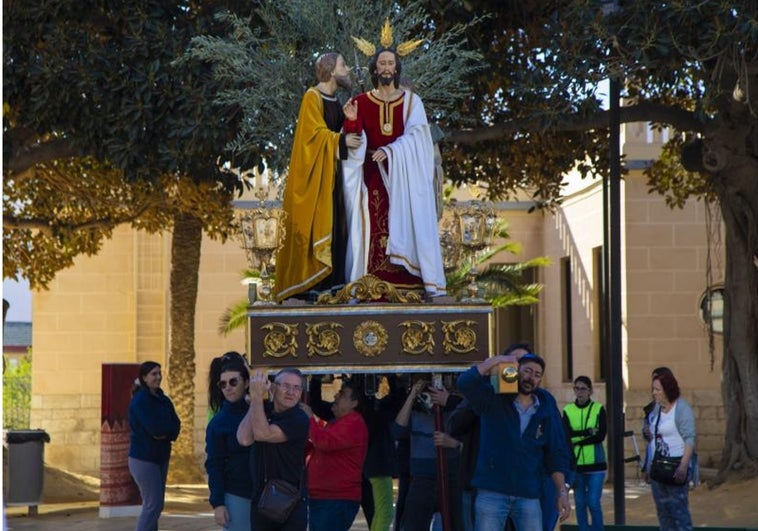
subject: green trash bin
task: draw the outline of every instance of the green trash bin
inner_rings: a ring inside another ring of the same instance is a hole
[[[6,442],[8,454],[6,485],[7,485],[6,500],[6,505],[11,506],[27,505],[31,507],[39,505],[42,499],[44,475],[44,444],[50,441],[49,434],[42,429],[33,430],[10,430],[6,432]]]

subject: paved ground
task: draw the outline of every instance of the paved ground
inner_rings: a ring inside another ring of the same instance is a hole
[[[9,530],[62,531],[133,531],[135,527],[136,517],[99,518],[99,502],[85,501],[86,502],[43,504],[39,506],[37,516],[28,516],[28,507],[10,507],[6,509],[6,525],[2,528]],[[215,524],[211,510],[207,502],[207,485],[179,485],[168,487],[166,507],[160,520],[160,531],[219,531],[220,527]],[[352,528],[355,531],[369,531],[361,511]]]
[[[704,483],[689,493],[690,508],[695,526],[721,526],[754,528],[758,531],[758,478],[727,483],[712,491]],[[75,503],[47,503],[39,506],[39,515],[34,517],[26,516],[26,507],[11,507],[6,510],[7,520],[3,528],[8,530],[71,531],[133,531],[136,517],[127,517],[100,519],[98,503],[94,501],[79,501]],[[169,487],[167,491],[167,505],[160,522],[160,531],[218,531],[219,527],[215,525],[207,501],[207,485],[180,485]],[[637,479],[628,479],[625,488],[625,511],[626,525],[656,525],[657,521],[649,487]],[[614,498],[610,485],[606,484],[602,500],[606,524],[614,522]],[[369,531],[360,511],[352,531]],[[566,523],[576,523],[574,512]]]
[[[19,530],[52,531],[70,530],[83,531],[133,531],[136,517],[100,518],[98,502],[80,502],[75,503],[42,504],[38,508],[39,515],[32,517],[27,516],[27,507],[12,507],[7,509],[7,529],[12,531]],[[182,486],[169,486],[167,490],[167,504],[160,521],[160,531],[219,531],[219,527],[215,525],[212,514],[206,500],[208,488],[204,485],[184,485]],[[641,496],[649,496],[648,488],[636,481],[628,481],[626,494],[628,498],[637,498]],[[350,531],[369,531],[361,510]],[[606,489],[604,493],[604,505],[612,504],[612,490]],[[567,522],[575,522],[573,515]]]

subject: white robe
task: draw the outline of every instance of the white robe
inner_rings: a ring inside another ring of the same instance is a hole
[[[434,148],[422,101],[416,94],[406,90],[404,105],[404,134],[382,148],[387,154],[386,169],[384,164],[379,164],[383,182],[387,190],[389,199],[389,234],[387,250],[391,263],[402,266],[411,273],[422,278],[427,293],[433,296],[444,295],[446,285],[439,239],[433,181],[434,175]],[[344,192],[350,242],[348,246],[346,269],[349,281],[354,281],[364,276],[367,272],[370,231],[368,211],[368,196],[363,177],[363,163],[365,159],[366,143],[365,132],[362,132],[362,143],[360,148],[349,151],[348,159],[343,163]]]

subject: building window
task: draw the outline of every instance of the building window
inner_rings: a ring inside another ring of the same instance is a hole
[[[570,257],[563,257],[560,262],[561,280],[561,298],[562,320],[562,351],[563,355],[562,374],[564,383],[573,381],[573,354],[572,297],[572,274]]]
[[[725,291],[722,286],[717,286],[705,291],[701,296],[699,306],[699,314],[701,319],[706,325],[710,326],[712,331],[719,334],[723,333],[724,299]]]
[[[524,306],[508,306],[496,308],[494,312],[495,325],[495,353],[500,354],[510,345],[514,343],[527,342],[537,349],[535,343],[537,324],[536,313],[537,305],[526,305]],[[525,284],[533,284],[537,282],[537,272],[535,268],[530,268],[523,271],[521,281]]]

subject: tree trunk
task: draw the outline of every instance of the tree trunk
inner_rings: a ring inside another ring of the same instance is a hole
[[[732,152],[727,165],[715,175],[714,181],[724,219],[727,256],[725,274],[724,328],[724,356],[722,370],[722,392],[726,413],[725,445],[716,483],[720,483],[733,471],[740,471],[748,475],[758,473],[758,367],[758,177],[758,162],[755,153],[745,153],[745,146],[750,146],[749,139],[755,135],[754,128],[748,127],[746,135],[744,128],[733,125],[741,122],[736,120],[728,124],[722,124],[714,143]],[[752,123],[745,117],[744,123]]]
[[[170,293],[170,333],[168,387],[181,422],[181,430],[178,440],[174,443],[170,468],[170,482],[179,483],[197,482],[202,480],[201,460],[194,452],[194,380],[196,372],[194,343],[195,319],[202,234],[202,225],[200,220],[193,215],[179,214],[174,219],[171,258]]]

